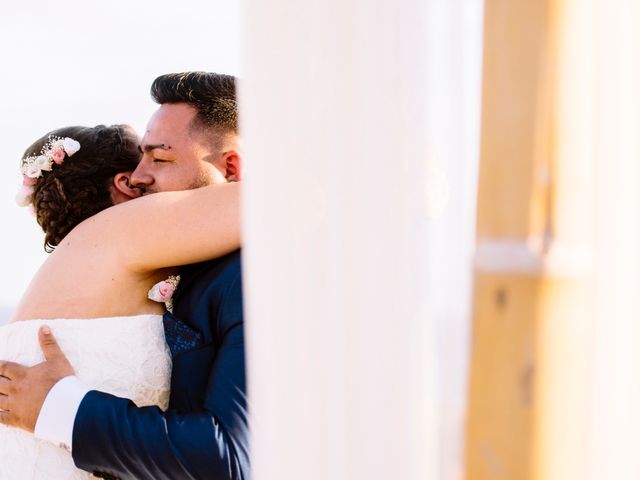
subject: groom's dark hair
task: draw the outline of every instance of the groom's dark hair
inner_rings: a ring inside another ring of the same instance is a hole
[[[155,79],[151,88],[151,95],[154,101],[159,104],[168,104],[185,103],[191,105],[198,111],[192,126],[194,130],[204,131],[208,136],[227,133],[238,133],[238,109],[236,97],[236,80],[234,76],[207,72],[182,72],[162,75]]]

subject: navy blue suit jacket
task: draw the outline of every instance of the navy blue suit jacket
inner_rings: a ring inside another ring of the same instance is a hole
[[[181,282],[174,296],[174,313],[164,315],[165,332],[173,359],[170,404],[166,413],[155,407],[136,407],[131,401],[96,391],[89,392],[82,401],[74,423],[72,455],[76,466],[105,478],[169,480],[173,479],[249,480],[248,419],[246,391],[240,250],[221,258],[180,268]]]

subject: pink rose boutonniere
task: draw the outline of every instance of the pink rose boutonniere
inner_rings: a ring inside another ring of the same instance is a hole
[[[181,277],[179,276],[169,276],[167,279],[157,283],[149,290],[148,297],[150,300],[165,304],[167,310],[172,313],[173,309],[173,295],[177,287]]]

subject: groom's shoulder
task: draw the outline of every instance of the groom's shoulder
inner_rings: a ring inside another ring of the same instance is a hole
[[[241,273],[241,250],[236,250],[226,255],[212,260],[180,267],[180,275],[184,278],[188,279],[200,277],[210,277],[215,278],[221,276],[227,276]]]
[[[205,269],[208,273],[211,281],[225,285],[240,282],[242,270],[241,263],[241,253],[239,249],[225,256],[209,262]]]
[[[222,257],[212,260],[186,266],[180,268],[181,282],[180,288],[185,295],[191,292],[199,296],[205,294],[205,290],[207,296],[214,295],[216,296],[234,287],[241,290],[241,276],[242,272],[241,259],[241,251],[237,250]]]
[[[242,305],[241,252],[238,250],[217,259],[181,267],[179,271],[181,279],[174,297],[174,316],[191,325],[216,322],[222,319],[230,321],[234,318],[242,316]]]

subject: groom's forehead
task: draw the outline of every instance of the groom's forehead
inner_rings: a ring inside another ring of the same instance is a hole
[[[176,147],[181,143],[181,139],[188,138],[195,110],[188,106],[190,108],[184,108],[177,105],[167,104],[161,106],[153,115],[148,124],[142,140],[143,148],[145,144],[156,145],[168,145]]]
[[[174,132],[182,135],[184,130],[189,128],[197,113],[194,107],[186,104],[162,104],[152,116],[147,126],[147,131],[156,131],[164,134]]]

